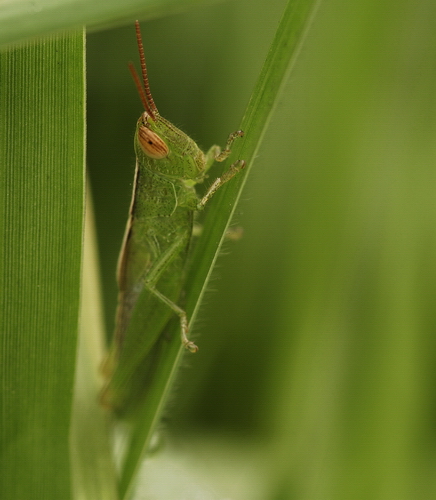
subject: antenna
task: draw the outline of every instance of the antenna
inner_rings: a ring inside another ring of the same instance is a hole
[[[129,64],[129,68],[131,72],[141,99],[146,110],[151,116],[154,121],[156,115],[158,111],[151,94],[148,77],[146,65],[143,45],[139,22],[138,20],[135,21],[136,35],[141,67],[143,84],[143,88],[138,75],[132,64]]]
[[[138,74],[133,64],[134,63],[129,62],[129,69],[132,75],[135,84],[139,95],[143,105],[148,114],[154,119],[154,116],[148,103],[146,99],[145,93],[141,82]]]

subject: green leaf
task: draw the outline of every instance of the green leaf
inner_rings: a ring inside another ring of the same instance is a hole
[[[70,434],[71,467],[73,498],[84,499],[104,498],[106,500],[117,500],[117,476],[111,452],[109,437],[110,431],[106,413],[99,403],[97,395],[101,388],[102,381],[99,369],[104,357],[105,348],[104,343],[105,337],[103,328],[100,278],[93,210],[89,188],[87,194],[83,258],[79,337],[77,351],[77,360]]]
[[[1,411],[0,444],[1,464],[0,497],[10,500],[28,498],[70,498],[69,428],[77,341],[83,218],[85,106],[84,88],[84,32],[80,31],[46,37],[37,42],[3,51],[0,56],[0,177],[0,232],[1,236],[0,281],[0,353]]]
[[[117,0],[107,0],[103,2],[90,2],[86,0],[40,0],[36,3],[12,0],[1,6],[0,15],[0,44],[9,43],[61,29],[76,28],[86,25],[88,29],[97,28],[106,28],[117,25],[121,22],[129,23],[141,14],[140,18],[167,16],[194,6],[199,6],[213,2],[213,0],[185,0],[181,2],[177,0],[150,0],[146,2],[142,0],[128,0],[121,2]]]

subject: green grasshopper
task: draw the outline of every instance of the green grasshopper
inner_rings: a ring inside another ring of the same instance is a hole
[[[246,166],[244,160],[238,160],[219,178],[215,180],[202,198],[196,194],[195,185],[204,181],[207,172],[215,161],[221,162],[229,156],[233,141],[244,134],[241,130],[230,134],[224,150],[215,145],[205,154],[192,139],[160,115],[152,97],[149,84],[139,23],[136,20],[136,34],[142,73],[142,83],[131,62],[129,67],[145,110],[138,119],[134,141],[134,146],[137,160],[129,216],[117,268],[117,277],[119,292],[113,345],[103,368],[109,380],[102,394],[102,401],[105,406],[118,407],[123,404],[123,392],[128,392],[128,387],[138,370],[152,372],[153,363],[151,354],[171,317],[176,314],[180,319],[181,343],[191,352],[195,353],[199,349],[188,337],[189,323],[186,313],[178,304],[182,290],[189,247],[193,231],[194,213],[202,209],[217,190]],[[142,331],[132,333],[128,328],[133,319],[144,327]]]

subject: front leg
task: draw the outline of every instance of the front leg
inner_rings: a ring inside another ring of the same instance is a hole
[[[209,188],[206,193],[197,205],[197,210],[202,210],[208,201],[222,185],[226,183],[245,167],[245,160],[236,160],[222,176],[217,178]],[[215,145],[211,147],[205,156],[206,160],[206,171],[210,168],[214,161],[223,162],[231,153],[231,147],[235,139],[244,135],[244,132],[240,130],[230,134],[227,141],[225,149],[221,151],[220,147]]]
[[[206,193],[200,201],[197,206],[197,210],[202,210],[206,204],[219,188],[231,179],[242,170],[245,166],[245,160],[238,160],[232,164],[228,170],[220,177],[217,178],[209,188]]]
[[[208,151],[205,156],[205,172],[207,172],[215,161],[221,162],[225,160],[229,156],[231,152],[231,147],[236,138],[241,137],[245,134],[240,130],[230,134],[229,136],[224,150],[221,150],[221,147],[217,145],[212,146]]]

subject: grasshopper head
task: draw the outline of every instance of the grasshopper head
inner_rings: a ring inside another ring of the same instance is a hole
[[[148,169],[156,173],[181,180],[198,180],[202,179],[205,167],[205,161],[203,153],[192,139],[179,129],[163,118],[156,112],[153,117],[145,110],[139,119],[137,123],[135,142],[135,147],[138,158],[144,158],[144,163]]]

